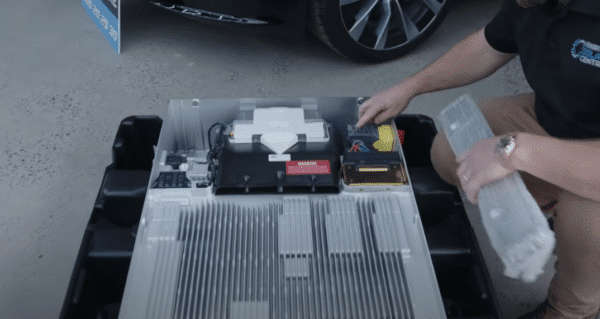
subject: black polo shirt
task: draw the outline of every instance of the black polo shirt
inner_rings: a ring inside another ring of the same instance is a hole
[[[559,138],[583,139],[600,138],[600,0],[572,0],[566,8],[552,0],[543,5],[527,9],[520,7],[515,0],[505,0],[502,9],[485,28],[485,36],[489,44],[499,52],[519,54],[526,79],[536,94],[535,112],[540,125],[552,136]]]

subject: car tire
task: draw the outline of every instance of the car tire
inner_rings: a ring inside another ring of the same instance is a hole
[[[412,50],[432,33],[439,25],[445,16],[449,0],[309,0],[309,26],[311,31],[324,43],[339,54],[352,60],[363,62],[382,62],[395,59]]]

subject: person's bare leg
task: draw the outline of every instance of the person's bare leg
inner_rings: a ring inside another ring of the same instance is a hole
[[[556,248],[557,262],[555,266],[556,273],[552,280],[548,291],[549,301],[551,305],[568,318],[596,318],[600,305],[600,203],[577,195],[565,190],[559,196],[558,203],[555,208],[554,227],[557,239]]]

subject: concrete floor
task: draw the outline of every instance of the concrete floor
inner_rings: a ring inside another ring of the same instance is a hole
[[[502,0],[455,0],[440,28],[414,52],[397,61],[378,65],[359,65],[340,58],[311,36],[299,43],[286,43],[261,34],[246,35],[224,28],[208,26],[164,12],[140,0],[123,1],[123,54],[116,55],[77,1],[37,1],[0,0],[0,152],[0,318],[55,318],[59,315],[76,256],[105,168],[111,161],[111,145],[120,121],[130,115],[154,114],[164,117],[169,98],[289,97],[298,96],[369,96],[389,87],[426,66],[460,40],[484,26],[500,7]],[[534,284],[525,285],[502,276],[502,266],[481,229],[477,208],[466,204],[480,240],[503,312],[510,319],[543,301],[552,271],[547,273]],[[475,99],[530,91],[518,61],[513,61],[490,78],[468,87],[426,95],[414,99],[405,113],[420,113],[434,118],[440,110],[463,93],[470,92]]]

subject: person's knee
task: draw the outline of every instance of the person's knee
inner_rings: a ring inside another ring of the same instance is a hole
[[[430,153],[431,160],[434,168],[440,177],[441,179],[454,186],[460,186],[456,178],[456,171],[459,165],[456,162],[456,157],[451,148],[444,133],[439,131],[434,140]]]
[[[504,121],[505,112],[498,112],[502,110],[506,111],[508,108],[503,104],[504,100],[489,98],[485,98],[479,100],[476,102],[482,114],[486,120],[488,124],[492,130],[496,129],[496,122],[500,121]]]

